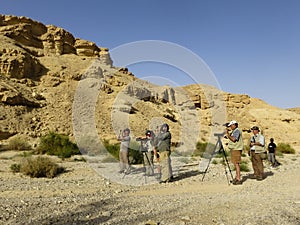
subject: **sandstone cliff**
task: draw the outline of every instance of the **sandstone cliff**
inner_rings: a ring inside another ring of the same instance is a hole
[[[134,136],[142,136],[146,128],[154,129],[163,122],[170,123],[174,143],[181,144],[182,150],[193,149],[193,143],[189,140],[211,141],[211,132],[223,131],[222,122],[234,119],[240,122],[240,127],[244,130],[245,140],[251,135],[246,131],[252,126],[259,125],[267,138],[273,137],[278,142],[285,142],[294,145],[300,145],[300,116],[297,110],[286,110],[273,107],[262,101],[243,94],[230,94],[205,85],[193,85],[182,87],[157,86],[137,78],[125,68],[118,68],[114,67],[107,48],[97,46],[95,43],[77,38],[64,29],[51,25],[46,25],[25,17],[20,17],[0,15],[0,121],[0,140],[4,141],[17,134],[22,135],[35,142],[38,137],[50,131],[68,134],[73,138],[76,132],[90,133],[91,128],[95,129],[98,137],[91,135],[92,139],[97,138],[115,140],[119,130],[129,125]]]

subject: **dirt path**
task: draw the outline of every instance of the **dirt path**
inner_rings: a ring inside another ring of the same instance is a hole
[[[52,179],[42,178],[31,178],[10,172],[9,166],[17,160],[1,153],[0,158],[1,165],[0,176],[0,198],[1,202],[0,211],[0,224],[147,224],[234,224],[243,224],[247,225],[256,224],[300,224],[300,154],[292,155],[286,155],[278,160],[283,164],[277,169],[270,169],[267,165],[265,169],[267,177],[262,181],[249,179],[250,172],[242,172],[244,180],[243,184],[238,186],[228,185],[223,165],[219,164],[211,164],[203,182],[202,183],[203,174],[197,173],[198,165],[184,167],[185,171],[179,169],[174,182],[163,184],[156,183],[143,186],[132,186],[119,184],[102,177],[87,163],[81,162],[61,162],[68,172]]]

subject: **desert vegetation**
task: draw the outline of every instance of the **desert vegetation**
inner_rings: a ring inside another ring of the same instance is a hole
[[[12,164],[10,168],[14,172],[21,172],[22,174],[37,178],[43,177],[52,178],[63,172],[64,172],[64,168],[59,166],[57,163],[53,162],[50,158],[41,156],[37,156],[39,157],[28,157],[23,159],[20,164]]]
[[[15,136],[10,139],[8,144],[7,147],[8,150],[31,150],[31,145],[23,138],[19,136]]]
[[[140,143],[139,143],[135,141],[131,141],[130,143],[129,152],[129,156],[130,164],[139,164],[143,162],[143,156],[141,152],[139,151],[140,147]],[[119,160],[120,143],[111,144],[109,141],[110,140],[104,140],[103,142],[106,149],[114,159]]]
[[[13,150],[24,151],[19,155],[22,159],[20,163],[15,163],[10,166],[11,171],[15,173],[19,172],[30,177],[43,177],[52,178],[63,172],[65,168],[61,167],[50,158],[46,156],[37,156],[33,154],[44,155],[51,155],[63,159],[69,158],[72,156],[80,153],[77,145],[69,140],[68,136],[52,132],[50,132],[41,138],[36,150],[27,151],[31,149],[29,144],[23,139],[19,137],[12,138],[5,149],[10,150],[15,149]],[[213,152],[215,145],[205,142],[197,142],[193,157],[205,157],[209,158]],[[130,162],[132,165],[137,164],[141,164],[143,161],[143,156],[141,151],[139,151],[140,143],[133,140],[130,145],[129,156]],[[104,160],[103,162],[110,162],[119,160],[119,154],[120,144],[118,143],[110,144],[109,140],[104,140],[103,143],[106,150],[110,153],[110,157]],[[285,154],[295,154],[295,149],[288,144],[279,142],[277,154],[282,157]],[[241,171],[246,172],[250,172],[249,161],[246,154],[243,154],[243,160],[241,164]],[[211,163],[216,164],[220,163],[225,164],[224,159],[220,161],[218,158],[223,158],[223,153],[217,152]],[[225,150],[225,155],[229,157],[229,153]],[[173,157],[177,157],[175,152]]]
[[[48,132],[50,133],[40,138],[40,142],[36,152],[39,154],[44,154],[53,155],[57,156],[62,159],[71,157],[73,155],[80,154],[79,148],[78,148],[76,144],[70,141],[68,136],[62,134],[58,134],[53,132]]]
[[[19,172],[25,175],[32,177],[43,177],[52,178],[63,172],[64,172],[64,168],[55,163],[50,157],[46,156],[40,156],[41,154],[45,155],[49,155],[56,156],[62,159],[69,158],[73,155],[80,154],[80,152],[76,144],[69,140],[68,136],[51,132],[50,133],[40,138],[40,142],[37,149],[30,151],[26,151],[31,149],[29,144],[26,141],[19,137],[12,138],[9,142],[6,149],[10,150],[14,150],[23,151],[23,153],[19,154],[18,157],[21,157],[20,163],[15,163],[10,166],[11,171],[15,173]],[[39,156],[34,155],[38,154]]]

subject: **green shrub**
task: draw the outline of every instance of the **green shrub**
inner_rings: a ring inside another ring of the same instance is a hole
[[[214,159],[212,160],[212,164],[218,164],[218,161]]]
[[[131,141],[130,143],[129,150],[129,158],[130,164],[139,164],[143,162],[143,156],[142,154],[140,150],[139,152],[140,144],[140,143],[135,141]],[[104,140],[103,142],[106,149],[115,159],[119,160],[120,143],[114,144],[110,144],[108,140]]]
[[[246,153],[242,152],[241,156],[243,157],[247,157],[248,155]]]
[[[103,144],[106,149],[111,155],[114,158],[118,160],[119,160],[119,159],[120,143],[112,144],[110,144],[108,140],[104,140],[103,143]]]
[[[224,157],[224,153],[223,152],[219,152],[219,150],[216,155],[216,158],[220,158]],[[229,152],[227,151],[223,151],[225,152],[225,156],[228,157],[229,157]]]
[[[289,144],[285,143],[279,143],[277,147],[277,151],[278,151],[276,154],[279,152],[283,153],[284,154],[295,154],[295,149],[290,146]]]
[[[12,164],[10,167],[11,170],[15,173],[21,172],[20,171],[20,169],[21,165],[19,164]]]
[[[192,156],[198,156],[205,157],[206,155],[210,155],[212,154],[214,149],[214,145],[210,143],[204,142],[197,142],[196,146],[196,150],[194,152]]]
[[[246,152],[250,151],[250,146],[248,145],[244,145],[244,152]]]
[[[40,178],[38,177],[43,177],[52,178],[59,174],[60,173],[64,172],[64,168],[60,167],[50,159],[46,157],[39,157],[41,156],[34,158],[30,157],[23,160],[20,166],[20,172],[31,177]]]
[[[133,164],[139,164],[143,163],[143,155],[141,151],[140,150],[140,143],[135,141],[131,141],[130,144],[129,155],[130,163]]]
[[[250,170],[248,166],[248,162],[244,161],[243,160],[240,164],[240,171],[247,172],[251,171]]]
[[[57,134],[53,132],[50,132],[50,133],[42,137],[41,137],[39,145],[37,150],[39,154],[42,154],[55,155],[61,158],[68,158],[72,156],[73,155],[80,154],[80,152],[76,144],[70,141],[68,136],[60,134]]]
[[[15,137],[14,137],[10,139],[8,144],[7,149],[12,150],[30,150],[31,148],[30,144],[22,138],[17,136]]]

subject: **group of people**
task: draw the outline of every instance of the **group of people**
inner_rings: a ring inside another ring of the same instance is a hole
[[[170,156],[171,154],[171,134],[169,130],[169,125],[165,123],[166,124],[161,125],[156,135],[153,131],[147,130],[145,134],[146,138],[139,138],[141,141],[141,145],[144,159],[145,171],[145,176],[150,176],[154,175],[154,160],[159,163],[157,168],[157,172],[159,176],[160,183],[164,183],[169,182],[173,179],[172,173],[171,160]],[[120,173],[130,174],[129,157],[130,135],[130,131],[127,127],[118,137],[118,140],[121,142],[120,147],[119,157],[120,161]]]
[[[244,146],[242,136],[242,132],[239,130],[237,121],[233,120],[228,123],[227,127],[231,129],[226,129],[225,133],[225,137],[229,140],[228,144],[228,148],[231,154],[231,161],[235,168],[236,172],[236,176],[233,181],[233,184],[237,185],[242,184],[240,169],[241,157]],[[251,128],[253,135],[250,139],[250,149],[248,154],[251,158],[252,165],[254,173],[251,177],[260,181],[264,179],[264,169],[263,160],[266,159],[265,138],[260,132],[259,126],[254,126]],[[269,154],[268,155],[270,161],[275,168],[277,162],[275,158],[276,149],[276,145],[273,138],[271,138],[268,147]]]
[[[158,162],[157,171],[159,175],[160,183],[170,182],[173,179],[170,154],[171,156],[171,135],[168,124],[163,124],[155,135],[154,131],[147,130],[145,134],[146,138],[139,138],[142,140],[141,145],[144,159],[145,171],[145,176],[150,176],[154,175],[154,161]],[[225,133],[225,137],[228,138],[228,148],[231,154],[231,159],[236,171],[236,176],[232,182],[235,185],[242,184],[240,169],[241,158],[244,147],[244,144],[241,131],[239,130],[237,121],[233,120],[228,123]],[[254,171],[253,178],[260,181],[264,179],[264,168],[263,161],[266,155],[265,144],[265,137],[260,132],[260,128],[254,125],[251,129],[253,133],[250,140],[250,149],[248,154],[251,158],[252,166]],[[127,127],[119,136],[117,140],[121,141],[119,157],[120,161],[120,173],[124,173],[126,174],[130,173],[129,159],[130,131]],[[277,166],[277,161],[275,157],[276,149],[276,145],[272,137],[268,146],[268,153],[269,160],[272,164],[273,167]]]

